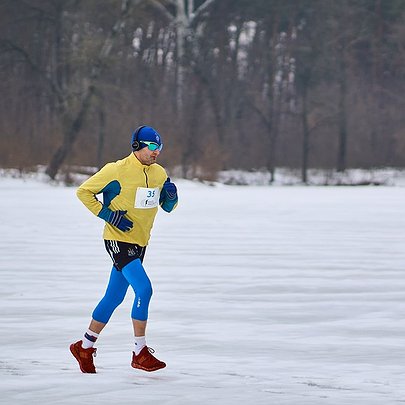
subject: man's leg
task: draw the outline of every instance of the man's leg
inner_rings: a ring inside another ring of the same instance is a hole
[[[131,315],[132,319],[134,333],[135,349],[133,353],[132,366],[147,371],[154,371],[167,366],[152,355],[154,351],[146,345],[146,339],[145,335],[147,323],[149,303],[153,292],[151,283],[142,265],[141,260],[137,259],[125,266],[122,271],[124,276],[134,290],[135,296],[134,302]]]
[[[143,267],[140,258],[131,262],[123,268],[123,275],[134,290],[135,296],[131,314],[135,339],[135,354],[138,355],[141,350],[146,346],[145,336],[148,314],[148,309],[150,300],[153,293],[151,283]]]
[[[87,373],[94,373],[96,372],[93,361],[96,351],[93,347],[99,335],[106,325],[115,309],[120,305],[124,298],[129,285],[128,281],[125,278],[120,271],[113,267],[110,276],[109,282],[104,296],[100,301],[93,312],[93,316],[88,329],[85,333],[83,339],[71,345],[70,350],[79,363],[79,366],[82,372]]]
[[[139,332],[145,331],[148,314],[149,303],[153,293],[152,286],[140,260],[136,259],[125,266],[122,270],[123,275],[134,290],[135,296],[131,314],[132,319],[145,322],[145,324],[140,324],[136,323],[138,329],[139,327]]]
[[[92,319],[89,326],[89,329],[94,332],[98,334],[100,334],[102,330],[103,330],[106,325],[106,323],[104,323],[97,321],[93,319]]]
[[[134,319],[132,319],[133,324],[134,336],[145,336],[147,321],[142,321]]]

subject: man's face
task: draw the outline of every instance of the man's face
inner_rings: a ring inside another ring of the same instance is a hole
[[[143,165],[147,165],[148,166],[154,163],[156,163],[157,158],[160,153],[159,150],[150,151],[148,147],[145,147],[135,152],[134,153],[137,158]]]

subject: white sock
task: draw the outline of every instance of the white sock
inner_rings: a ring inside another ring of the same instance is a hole
[[[100,335],[88,329],[84,335],[83,339],[82,340],[82,347],[85,349],[93,347],[96,341],[99,336]]]
[[[135,355],[139,355],[140,351],[146,346],[146,337],[144,336],[138,337],[140,336],[136,336],[134,337],[135,347]]]

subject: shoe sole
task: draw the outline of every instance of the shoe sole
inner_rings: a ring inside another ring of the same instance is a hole
[[[162,369],[166,367],[166,364],[162,366],[158,366],[153,368],[146,368],[142,366],[137,364],[131,363],[131,366],[136,369],[138,369],[149,372],[158,371],[156,370]]]
[[[92,372],[91,370],[90,372],[83,369],[80,361],[80,357],[78,353],[75,348],[74,344],[71,344],[70,347],[70,351],[75,358],[78,362],[80,369],[83,373],[96,373],[96,371]]]

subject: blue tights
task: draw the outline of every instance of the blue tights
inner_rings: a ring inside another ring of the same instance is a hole
[[[113,266],[110,276],[109,282],[104,296],[94,310],[92,315],[93,319],[99,322],[107,323],[115,310],[123,301],[130,284],[135,293],[135,297],[132,309],[131,318],[142,321],[146,321],[148,317],[148,309],[150,300],[153,292],[151,283],[142,265],[140,259],[136,259],[123,267],[122,271],[119,271]]]

